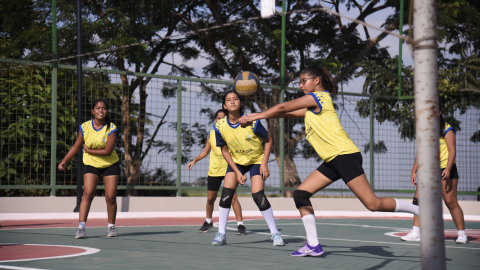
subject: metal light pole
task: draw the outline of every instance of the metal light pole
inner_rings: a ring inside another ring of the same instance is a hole
[[[78,56],[77,59],[77,126],[81,125],[83,121],[83,114],[82,81],[82,57]],[[81,149],[77,154],[77,203],[76,207],[74,211],[78,213],[83,193],[83,174],[82,170],[83,166],[83,152]],[[81,0],[77,0],[77,56],[82,54],[82,18],[81,9],[82,5]]]
[[[439,97],[437,84],[438,78],[437,51],[437,9],[436,0],[414,0],[413,31],[415,41],[414,48],[414,76],[415,98],[416,138],[417,145],[418,179],[420,214],[421,253],[422,269],[446,269],[445,254],[444,229],[441,203],[442,197],[440,167],[438,158],[439,144]]]
[[[281,71],[281,87],[282,87],[279,98],[279,103],[284,103],[285,87],[285,54],[286,32],[286,14],[284,13],[282,15],[282,24],[281,47],[281,63],[280,67]],[[280,118],[280,132],[279,136],[280,154],[280,184],[281,192],[280,196],[285,197],[284,171],[285,147],[285,140],[284,136],[285,128],[285,118]],[[286,11],[285,0],[282,0],[282,12]]]

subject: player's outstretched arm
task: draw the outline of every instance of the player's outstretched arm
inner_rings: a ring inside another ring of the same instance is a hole
[[[199,153],[199,154],[192,162],[188,163],[187,168],[190,170],[192,170],[193,167],[196,162],[201,160],[207,156],[211,149],[211,146],[208,139],[207,141],[204,148],[202,152]]]
[[[66,169],[66,163],[72,159],[75,155],[82,147],[82,146],[84,143],[83,137],[81,132],[79,129],[77,139],[75,143],[64,158],[58,166],[58,168],[61,172],[62,171]]]

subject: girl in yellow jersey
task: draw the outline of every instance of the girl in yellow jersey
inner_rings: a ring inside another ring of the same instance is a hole
[[[439,142],[439,150],[440,166],[442,178],[442,185],[443,197],[446,205],[450,212],[457,229],[458,237],[455,243],[464,244],[468,243],[465,231],[464,214],[457,200],[457,188],[459,175],[458,174],[455,158],[456,154],[456,148],[455,131],[444,119],[440,111],[440,126],[441,128]],[[400,239],[404,241],[420,241],[420,222],[418,217],[414,216],[413,228],[409,233]],[[411,181],[413,185],[417,186],[417,178],[416,174],[418,167],[416,158],[414,164],[412,171]],[[418,188],[413,199],[413,204],[418,205]]]
[[[264,193],[264,182],[270,174],[267,164],[272,145],[272,139],[260,121],[252,121],[247,128],[240,127],[239,119],[243,114],[243,105],[240,96],[234,91],[229,91],[223,97],[223,108],[228,111],[228,115],[224,118],[217,122],[214,126],[217,147],[221,147],[221,152],[228,164],[224,182],[224,186],[219,204],[219,230],[211,244],[214,245],[222,245],[226,244],[226,238],[225,234],[228,217],[232,201],[239,183],[243,185],[246,180],[245,174],[249,171],[251,180],[251,188],[252,196],[254,200],[265,219],[272,235],[271,238],[274,246],[284,245],[282,238],[276,227],[273,211]],[[263,149],[262,140],[265,142],[265,150]]]
[[[215,131],[211,130],[209,133],[207,142],[206,142],[204,150],[191,162],[187,166],[190,171],[196,162],[201,160],[207,156],[210,152],[209,172],[208,170],[207,184],[208,194],[206,209],[206,220],[199,231],[205,233],[213,228],[212,215],[215,200],[216,200],[218,191],[225,176],[228,165],[223,156],[219,147],[216,146],[216,138]],[[236,192],[232,200],[232,205],[237,221],[237,235],[242,235],[246,234],[246,229],[243,223],[243,220],[241,206],[237,199]],[[227,115],[222,108],[215,113],[215,123],[216,123]]]
[[[239,122],[243,125],[249,122],[272,118],[305,118],[306,138],[324,162],[306,178],[293,194],[295,203],[300,212],[307,236],[307,240],[304,246],[296,252],[292,253],[292,256],[319,256],[324,252],[318,241],[314,213],[310,199],[313,194],[326,187],[341,178],[368,209],[372,211],[401,212],[408,212],[418,215],[418,206],[391,198],[379,198],[373,192],[364,173],[362,166],[362,157],[359,150],[351,140],[341,125],[333,105],[331,94],[337,94],[337,87],[329,72],[323,67],[311,66],[302,71],[300,75],[300,87],[306,95],[297,99],[277,105],[263,112],[242,117]]]
[[[115,222],[117,209],[116,198],[117,183],[120,173],[119,158],[114,148],[115,143],[117,136],[117,128],[110,120],[108,113],[108,106],[105,100],[94,100],[92,112],[94,119],[84,122],[80,127],[76,142],[59,165],[59,170],[65,170],[66,164],[79,150],[83,148],[84,178],[84,190],[79,212],[79,228],[76,234],[76,238],[85,238],[85,228],[88,214],[90,209],[91,203],[95,195],[95,191],[102,174],[105,187],[105,199],[107,204],[108,222],[107,236],[112,237],[118,236],[115,226]]]

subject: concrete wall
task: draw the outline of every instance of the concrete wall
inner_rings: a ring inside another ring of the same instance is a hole
[[[117,197],[118,212],[160,212],[183,211],[205,211],[206,197]],[[76,203],[76,197],[0,197],[0,213],[72,213]],[[312,204],[316,211],[368,211],[357,198],[311,198]],[[270,203],[275,211],[296,211],[295,205],[292,198],[269,198]],[[480,201],[459,201],[465,215],[480,215]],[[240,197],[239,199],[243,211],[259,211],[251,197]],[[96,197],[92,203],[91,212],[106,212],[106,205],[103,197]],[[448,214],[449,212],[445,205],[443,205],[443,213]],[[218,211],[218,199],[215,205],[215,211]],[[411,200],[404,200],[410,203]]]

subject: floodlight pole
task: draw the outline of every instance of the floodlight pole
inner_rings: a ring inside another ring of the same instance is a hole
[[[415,43],[414,48],[414,72],[415,106],[416,134],[418,170],[417,174],[419,194],[420,215],[421,255],[422,269],[446,270],[444,232],[444,228],[441,202],[442,198],[440,167],[438,156],[439,150],[439,97],[437,84],[438,78],[437,49],[437,9],[436,0],[414,0],[413,31]]]
[[[78,56],[77,59],[77,127],[79,128],[83,121],[83,114],[82,81],[82,57]],[[76,207],[74,211],[78,213],[81,204],[83,192],[83,157],[83,151],[81,150],[77,152],[77,203]],[[82,5],[81,0],[77,0],[77,49],[77,56],[82,54],[82,18],[81,9]]]

